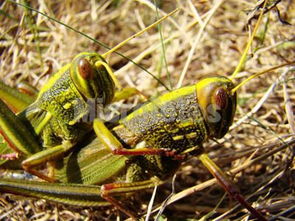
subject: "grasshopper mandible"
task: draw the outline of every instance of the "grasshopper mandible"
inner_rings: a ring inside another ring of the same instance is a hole
[[[178,10],[176,9],[151,25],[130,37],[102,55],[95,53],[84,52],[79,54],[73,59],[71,63],[66,65],[51,77],[48,83],[41,89],[36,100],[16,116],[12,113],[2,100],[0,101],[1,107],[1,117],[0,124],[2,137],[7,141],[9,147],[18,153],[30,156],[22,162],[22,167],[27,171],[47,181],[53,182],[55,180],[35,169],[35,167],[48,161],[55,159],[71,149],[74,146],[91,130],[92,125],[86,122],[80,122],[84,116],[89,113],[88,99],[94,99],[96,105],[100,105],[105,106],[118,98],[123,99],[125,94],[131,95],[140,93],[136,89],[128,88],[118,92],[117,97],[115,94],[115,88],[122,89],[116,77],[104,58],[109,54],[117,50],[130,40],[140,35],[150,28],[155,26]],[[0,155],[3,158],[11,159],[20,157],[18,155],[9,153]],[[6,93],[2,91],[3,96],[0,98],[5,99]],[[42,147],[39,143],[40,138],[42,141]]]

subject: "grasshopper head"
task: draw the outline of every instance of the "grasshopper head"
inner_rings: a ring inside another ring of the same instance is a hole
[[[215,77],[209,77],[199,81],[196,85],[197,96],[198,102],[206,123],[209,129],[209,137],[222,138],[227,132],[232,123],[236,108],[236,93],[232,94],[231,89],[233,89],[234,85],[231,80],[225,77],[219,76]]]
[[[75,85],[79,91],[84,97],[89,98],[95,98],[102,99],[100,103],[105,104],[110,103],[114,96],[115,84],[112,78],[109,73],[109,68],[106,62],[103,57],[96,53],[85,53],[85,52],[77,55],[73,60],[71,64],[70,70],[70,74],[73,81]],[[96,65],[99,63],[100,65]]]

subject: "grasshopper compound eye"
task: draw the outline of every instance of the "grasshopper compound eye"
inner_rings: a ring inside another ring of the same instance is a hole
[[[75,85],[79,91],[82,95],[88,98],[92,98],[96,96],[96,94],[94,90],[93,89],[93,83],[95,76],[95,71],[91,63],[90,59],[92,55],[91,53],[81,53],[75,57],[71,63],[70,70],[70,75]]]
[[[81,58],[79,62],[78,63],[78,72],[82,78],[86,80],[88,79],[92,79],[94,75],[94,71],[91,65],[87,59],[85,58]]]
[[[226,92],[224,88],[218,88],[215,93],[215,98],[214,96],[216,107],[217,105],[217,108],[221,109],[225,109],[227,107],[228,101],[228,93]]]

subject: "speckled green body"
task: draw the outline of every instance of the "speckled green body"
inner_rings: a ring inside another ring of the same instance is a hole
[[[179,89],[162,96],[150,102],[120,121],[121,124],[124,125],[127,130],[132,131],[137,138],[141,140],[145,140],[148,146],[152,148],[161,148],[178,151],[176,153],[181,153],[186,150],[200,145],[207,137],[207,133],[206,126],[197,102],[195,85]]]
[[[207,139],[208,135],[205,123],[197,101],[196,94],[195,85],[173,91],[159,97],[136,110],[124,118],[120,120],[121,127],[114,128],[114,132],[120,137],[136,137],[136,143],[144,141],[146,147],[153,148],[172,150],[179,154],[194,150],[194,153],[202,151],[202,143]],[[145,155],[143,156],[134,156],[129,159],[129,163],[127,171],[127,180],[132,181],[147,179],[151,177],[156,176],[164,180],[176,171],[180,165],[181,161],[172,157],[152,155]],[[129,142],[127,138],[126,142]]]
[[[35,103],[36,106],[41,109],[49,112],[52,116],[60,121],[64,122],[66,124],[72,125],[81,119],[81,117],[87,113],[88,109],[86,99],[82,96],[73,83],[68,69],[58,80],[54,82],[50,89],[43,92],[41,91]]]
[[[42,88],[35,102],[23,111],[20,116],[24,117],[29,120],[37,135],[41,136],[44,147],[50,147],[60,144],[65,140],[72,142],[74,144],[84,136],[86,132],[90,130],[92,125],[87,122],[80,122],[89,112],[91,107],[89,106],[91,102],[88,102],[88,98],[78,89],[73,80],[73,78],[70,72],[78,71],[79,59],[82,59],[86,57],[95,61],[102,59],[101,56],[95,53],[81,53],[69,64],[65,66],[58,72],[50,78],[49,82]],[[104,66],[92,70],[97,73],[94,76],[95,85],[96,89],[95,94],[95,104],[105,105],[111,102],[114,95],[115,87],[114,83]]]
[[[75,125],[83,116],[87,114],[89,108],[86,101],[79,92],[71,80],[68,70],[51,86],[50,90],[46,90],[45,92],[41,93],[36,102],[30,107],[25,111],[29,111],[33,108],[42,109],[38,112],[45,112],[42,114],[50,113],[52,116],[47,123],[43,123],[44,127],[40,129],[41,136],[43,141],[43,146],[48,147],[56,145],[63,140],[70,140],[75,143],[79,137],[79,126]]]

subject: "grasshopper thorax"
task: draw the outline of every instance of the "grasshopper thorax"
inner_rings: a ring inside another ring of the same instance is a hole
[[[214,77],[209,77],[204,79],[200,81],[196,84],[197,97],[200,109],[207,125],[209,130],[209,136],[213,138],[220,138],[224,136],[227,132],[232,123],[236,108],[236,93],[232,94],[231,90],[234,86],[231,80],[225,77],[219,76]]]
[[[85,52],[77,55],[73,60],[71,64],[70,71],[70,75],[75,85],[79,91],[84,97],[89,98],[93,98],[100,99],[99,103],[106,104],[110,103],[113,98],[115,89],[115,84],[113,80],[109,74],[109,68],[106,62],[102,56],[96,53],[85,53]]]

